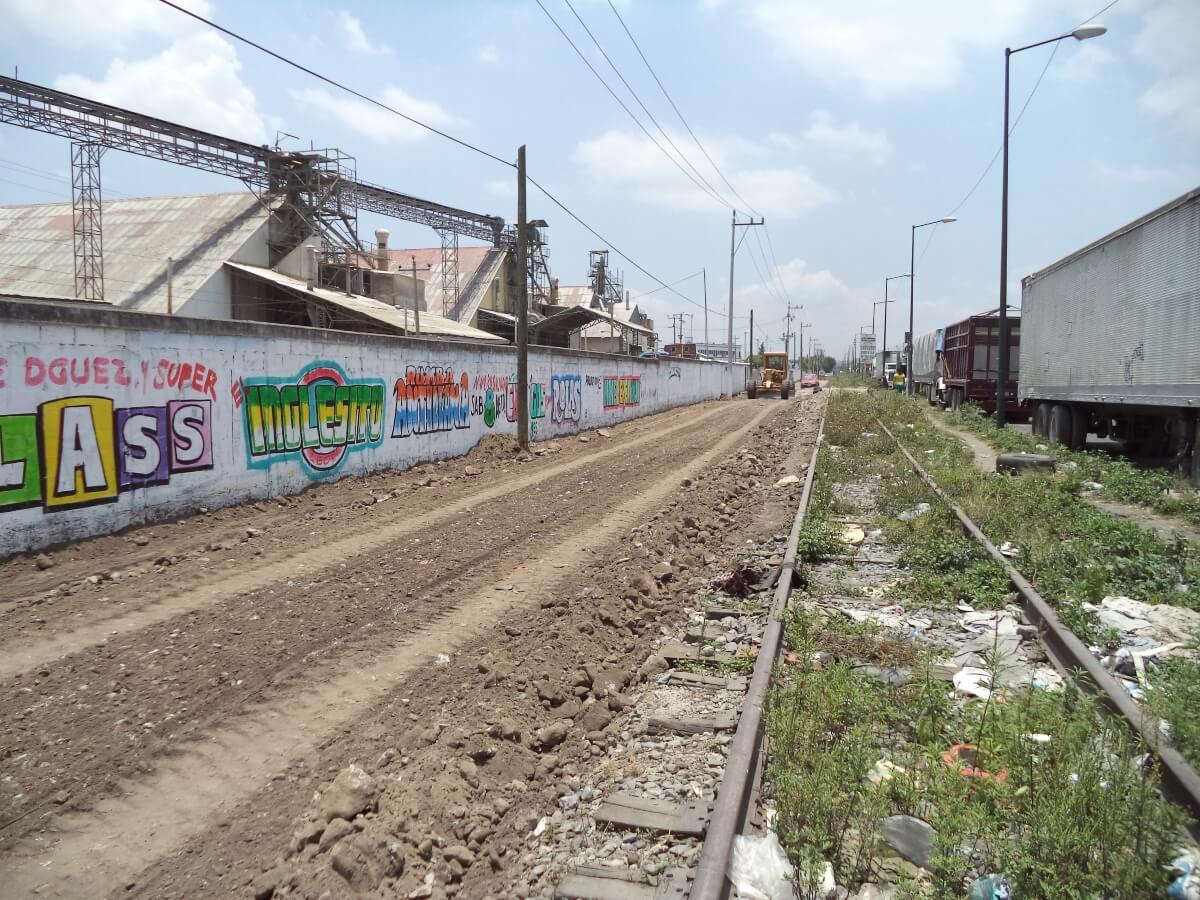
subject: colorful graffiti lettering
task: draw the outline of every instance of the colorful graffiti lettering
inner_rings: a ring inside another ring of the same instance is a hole
[[[529,394],[529,416],[532,421],[546,416],[547,408],[545,386],[537,382],[531,382]]]
[[[73,396],[40,403],[36,413],[0,416],[0,510],[20,509],[41,504],[46,512],[117,501],[119,493],[167,483],[173,474],[213,468],[211,400],[172,400],[165,405],[115,409],[114,401],[105,397]]]
[[[584,379],[586,386],[590,387],[601,388],[603,384],[603,379],[601,376],[585,375]]]
[[[24,383],[26,387],[53,386],[106,386],[111,385],[160,390],[171,388],[205,394],[215,401],[218,373],[200,362],[175,362],[159,358],[152,372],[150,362],[144,359],[140,364],[141,377],[135,381],[123,358],[104,356],[58,357],[46,360],[32,355],[26,357],[24,363]],[[7,366],[7,360],[0,358],[0,375]],[[6,385],[0,378],[0,388]]]
[[[550,388],[550,399],[551,421],[555,423],[569,422],[573,423],[578,422],[582,414],[582,380],[579,374],[551,375]]]
[[[604,409],[620,409],[638,406],[640,402],[641,376],[605,376],[604,381]]]
[[[377,379],[349,381],[340,367],[333,363],[321,362],[308,367],[295,379],[242,379],[243,408],[247,450],[250,467],[268,467],[281,460],[299,458],[313,477],[326,475],[338,469],[348,452],[378,446],[383,440],[384,383]]]
[[[391,437],[405,437],[469,427],[470,407],[469,377],[464,371],[456,381],[453,369],[434,366],[409,366],[404,377],[396,380],[393,393],[397,403]]]
[[[514,421],[516,415],[509,416],[509,411],[512,407],[509,402],[509,382],[506,376],[488,374],[476,376],[472,384],[473,395],[471,402],[472,415],[482,416],[486,427],[490,429],[494,426],[500,415],[504,414],[508,421]]]

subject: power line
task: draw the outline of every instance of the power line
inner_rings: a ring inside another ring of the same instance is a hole
[[[658,150],[678,168],[694,185],[708,196],[728,208],[728,204],[722,199],[708,189],[682,166],[679,161],[664,148],[596,69],[542,2],[542,0],[534,0],[539,7],[587,67],[613,98]]]
[[[740,194],[711,157],[683,115],[651,65],[648,59],[613,3],[612,0],[608,0],[609,6],[637,51],[643,62],[674,111],[697,146],[721,179],[734,195],[752,214],[762,216]]]
[[[1036,81],[1009,128],[1009,136],[1015,131],[1041,84],[1061,45],[1061,41],[1055,43]],[[977,190],[1001,156],[1003,147],[997,149],[979,177],[959,202],[946,215],[953,215],[965,205]],[[1076,26],[1076,30],[1093,21],[1118,4],[1121,0],[1112,0],[1108,4]],[[933,239],[933,233],[938,229],[935,225],[926,244],[926,250]]]
[[[330,85],[452,142],[512,169],[516,168],[515,164],[402,112],[372,97],[313,70],[234,31],[218,24],[169,0],[158,1],[226,35],[316,79]],[[698,307],[702,305],[669,287],[667,283],[646,269],[602,236],[533,178],[527,176],[528,182],[536,187],[551,202],[592,235],[607,244],[612,251],[662,287],[666,288],[687,302]]]
[[[659,132],[679,157],[700,180],[711,195],[732,211],[733,206],[720,194],[677,146],[612,60],[569,0],[564,0],[565,3],[611,68]]]

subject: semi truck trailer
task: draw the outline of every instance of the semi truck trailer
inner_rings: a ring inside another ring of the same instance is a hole
[[[1034,433],[1074,448],[1082,448],[1089,433],[1121,440],[1128,453],[1175,459],[1193,479],[1200,481],[1200,188],[1195,189],[1022,280],[1024,334],[1020,349],[1020,397],[1032,404]]]
[[[926,397],[931,404],[941,403],[954,411],[967,403],[974,404],[990,415],[996,411],[999,350],[999,319],[995,310],[972,316],[918,337],[913,351],[914,393]],[[1008,317],[1009,343],[1009,372],[1005,404],[1006,414],[1016,420],[1029,414],[1018,400],[1019,347],[1021,339],[1021,318],[1010,311]]]

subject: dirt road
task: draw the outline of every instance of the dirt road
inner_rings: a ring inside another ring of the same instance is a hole
[[[819,400],[706,403],[543,447],[523,458],[501,442],[482,446],[465,459],[321,487],[289,502],[251,505],[75,545],[39,561],[21,557],[0,565],[0,842],[0,896],[312,896],[369,893],[486,896],[532,811],[579,757],[600,749],[585,736],[604,730],[605,694],[579,672],[605,673],[616,697],[645,658],[659,624],[681,614],[689,583],[716,573],[724,552],[751,533],[787,519],[793,489],[772,489],[798,436],[811,430]],[[349,835],[291,838],[294,829],[313,828],[313,797],[352,762],[371,772],[376,809],[354,819]]]

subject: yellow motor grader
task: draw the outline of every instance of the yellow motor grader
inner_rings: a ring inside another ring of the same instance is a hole
[[[759,380],[747,385],[747,395],[749,399],[755,399],[761,394],[765,395],[776,394],[782,399],[786,400],[791,395],[792,387],[789,375],[789,367],[786,353],[779,352],[769,352],[764,354]]]

